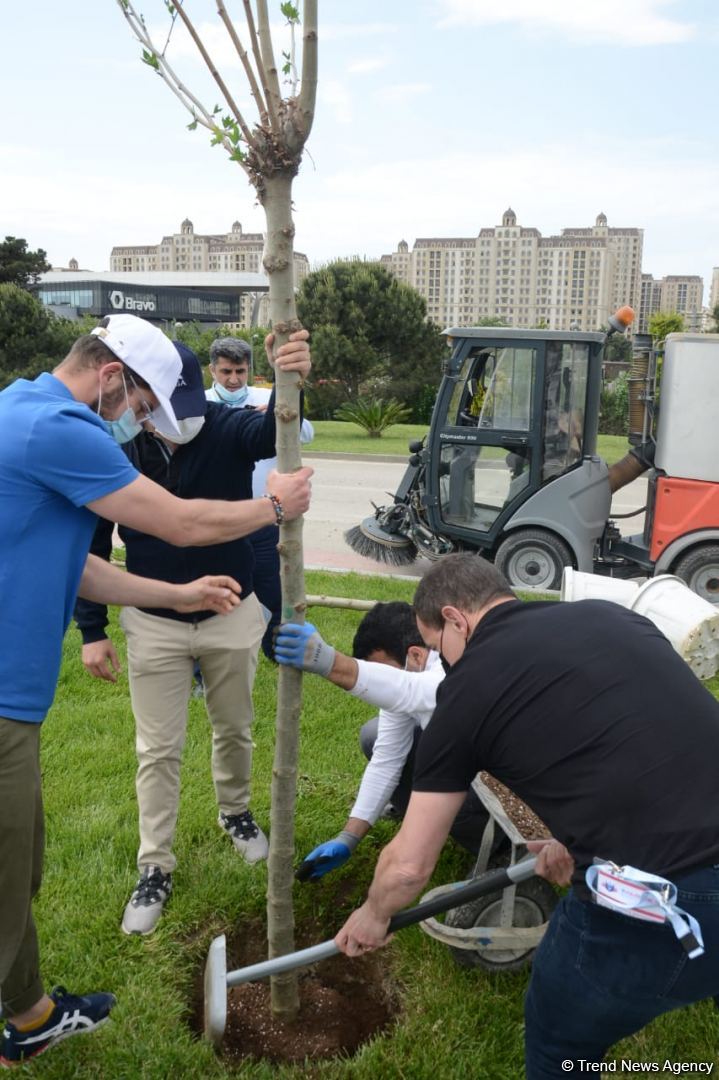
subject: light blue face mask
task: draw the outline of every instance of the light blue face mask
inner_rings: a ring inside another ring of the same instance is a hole
[[[119,445],[123,445],[136,437],[142,430],[142,425],[137,420],[134,412],[130,405],[124,375],[122,375],[127,407],[120,417],[113,420],[102,419],[109,434]],[[101,398],[97,408],[98,413],[100,412]]]
[[[213,387],[217,395],[222,402],[231,405],[242,405],[247,398],[250,391],[247,385],[235,391],[230,391],[220,384],[214,381]]]
[[[114,420],[105,420],[104,422],[109,433],[115,440],[118,444],[122,445],[134,439],[142,430],[142,426],[137,420],[134,412],[129,406],[119,418]]]

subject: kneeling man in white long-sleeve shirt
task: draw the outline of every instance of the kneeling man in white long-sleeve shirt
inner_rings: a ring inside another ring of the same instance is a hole
[[[338,836],[319,845],[305,858],[297,872],[298,879],[315,881],[345,863],[379,817],[390,800],[398,818],[403,816],[410,796],[413,764],[417,744],[435,709],[437,687],[445,676],[439,654],[424,647],[411,605],[404,602],[379,603],[362,620],[353,643],[353,657],[346,656],[324,642],[313,624],[283,624],[278,634],[275,651],[276,660],[322,676],[353,695],[380,708],[380,715],[363,726],[360,736],[361,747],[369,760],[348,820]],[[478,852],[488,815],[472,789],[456,818],[450,835],[474,855]]]

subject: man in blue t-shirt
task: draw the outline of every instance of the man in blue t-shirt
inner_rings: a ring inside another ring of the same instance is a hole
[[[78,594],[104,603],[229,613],[238,603],[239,584],[223,574],[178,586],[125,573],[87,554],[98,514],[182,546],[209,545],[238,538],[276,520],[278,504],[288,520],[304,512],[309,504],[309,468],[290,475],[270,474],[267,498],[237,502],[179,499],[137,472],[117,444],[135,436],[146,418],[180,434],[170,400],[180,375],[181,361],[172,343],[156,328],[135,316],[116,315],[76,342],[65,361],[33,382],[18,380],[0,394],[0,677],[0,1002],[7,1021],[0,1046],[0,1066],[12,1066],[34,1057],[71,1033],[90,1030],[106,1020],[115,1000],[112,994],[98,993],[80,997],[58,989],[48,997],[40,980],[38,945],[30,906],[41,882],[44,828],[39,761],[39,728],[51,703],[60,667],[62,642]],[[305,372],[309,359],[302,331],[278,351],[277,364],[286,370]]]

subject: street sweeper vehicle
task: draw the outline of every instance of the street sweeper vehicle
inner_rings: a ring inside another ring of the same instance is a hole
[[[451,352],[445,363],[427,437],[410,445],[409,465],[391,504],[382,506],[344,536],[356,552],[394,566],[412,562],[419,554],[435,559],[456,551],[472,550],[494,561],[515,588],[559,589],[564,567],[619,577],[678,575],[701,597],[719,603],[719,425],[716,412],[719,399],[719,334],[669,334],[660,354],[646,335],[635,335],[629,382],[630,408],[629,453],[611,467],[596,452],[605,345],[610,333],[624,332],[634,316],[630,307],[611,316],[609,333],[497,328],[461,328],[445,331]],[[612,494],[647,472],[647,499],[636,535],[622,536],[610,513]]]

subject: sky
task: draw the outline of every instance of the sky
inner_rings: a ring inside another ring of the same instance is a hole
[[[332,0],[319,0],[319,77],[316,119],[294,189],[296,246],[315,266],[341,256],[376,258],[420,237],[470,237],[498,223],[510,204],[520,224],[554,236],[564,227],[590,226],[602,210],[611,226],[644,228],[644,271],[655,274],[700,274],[708,291],[713,266],[719,265],[719,126],[716,121],[719,4],[712,0]],[[246,232],[264,231],[264,215],[240,166],[229,161],[204,129],[186,130],[191,118],[157,75],[143,62],[116,0],[25,0],[3,6],[3,61],[0,71],[0,232],[45,249],[53,266],[66,266],[73,256],[84,269],[107,270],[112,245],[156,244],[189,216],[197,233],[223,233],[238,219]],[[249,120],[254,119],[244,77],[211,0],[184,0]],[[183,32],[174,31],[167,55],[184,82],[211,108],[221,99]],[[168,16],[162,0],[134,0],[158,42],[167,37]],[[278,0],[269,0],[277,12],[278,52],[287,47]],[[242,33],[241,0],[230,0],[227,5]]]

